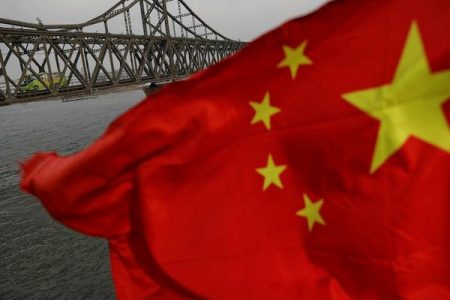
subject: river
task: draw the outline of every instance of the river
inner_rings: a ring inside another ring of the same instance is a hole
[[[143,91],[129,91],[120,93],[101,95],[96,98],[70,102],[55,100],[27,103],[0,107],[0,299],[114,299],[114,291],[110,270],[107,242],[103,240],[87,237],[70,230],[52,220],[36,199],[21,192],[18,187],[19,177],[19,163],[37,151],[56,151],[61,154],[69,154],[79,151],[101,135],[111,121],[144,98]]]

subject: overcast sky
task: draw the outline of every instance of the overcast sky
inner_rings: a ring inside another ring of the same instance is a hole
[[[291,18],[305,14],[314,10],[321,6],[326,0],[184,0],[188,5],[203,19],[212,27],[221,33],[231,38],[249,41],[270,29]],[[117,0],[0,0],[0,17],[36,23],[36,17],[40,17],[45,24],[54,23],[81,23],[99,15],[119,1]]]

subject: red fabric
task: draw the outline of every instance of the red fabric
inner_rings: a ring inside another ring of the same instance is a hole
[[[412,22],[418,22],[432,72],[450,69],[450,4],[448,0],[340,0],[332,3],[312,15],[292,21],[252,43],[237,55],[184,82],[174,84],[148,99],[115,121],[101,138],[83,152],[67,157],[41,153],[23,165],[22,189],[39,197],[52,216],[69,227],[86,234],[107,238],[110,242],[113,275],[119,299],[159,299],[200,298],[225,299],[450,299],[450,153],[411,137],[374,175],[369,172],[379,125],[377,121],[344,100],[342,94],[391,82]],[[284,56],[282,45],[296,46],[308,39],[305,54],[315,63],[301,67],[294,81],[288,68],[276,68]],[[259,102],[269,90],[272,104],[283,110],[272,117],[272,130],[268,131],[262,123],[250,125],[255,112],[248,102]],[[321,212],[326,226],[316,224],[310,233],[304,219],[295,214],[304,207],[303,194],[309,195],[312,200],[325,199]],[[278,165],[288,165],[281,177],[285,189],[272,186],[263,192],[263,178],[255,170],[265,166],[270,152]],[[448,101],[443,108],[450,120],[450,106]]]

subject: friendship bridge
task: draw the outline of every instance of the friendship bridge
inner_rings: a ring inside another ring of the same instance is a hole
[[[243,47],[245,43],[232,40],[217,32],[200,18],[183,0],[121,0],[104,13],[84,23],[74,24],[46,25],[37,17],[38,24],[0,18],[0,105],[30,99],[88,93],[97,90],[136,84],[168,82],[185,78],[191,74],[218,62]]]

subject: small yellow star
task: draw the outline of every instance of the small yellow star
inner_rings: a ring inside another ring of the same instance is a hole
[[[306,218],[308,223],[308,228],[311,233],[316,222],[322,225],[326,225],[320,213],[320,210],[323,204],[324,200],[322,199],[317,201],[313,203],[308,196],[309,195],[304,194],[304,198],[305,208],[297,212],[297,215]]]
[[[283,50],[285,54],[285,59],[278,64],[278,68],[289,67],[291,72],[292,78],[296,79],[299,67],[302,65],[312,65],[313,63],[311,59],[307,57],[304,53],[308,41],[304,40],[301,45],[296,48],[292,48],[288,46],[283,46]]]
[[[392,82],[381,86],[356,91],[344,94],[344,99],[380,122],[380,126],[371,166],[371,174],[377,170],[393,155],[402,148],[409,138],[413,136],[418,139],[444,151],[450,154],[450,131],[443,107],[444,103],[450,98],[450,69],[435,72],[431,71],[417,22],[412,23],[405,45]]]
[[[261,103],[255,102],[250,102],[250,106],[256,111],[255,115],[251,123],[252,125],[257,123],[259,122],[263,122],[267,129],[270,130],[271,128],[271,117],[281,111],[280,109],[274,106],[271,106],[270,101],[270,94],[268,91]]]
[[[287,166],[285,165],[277,166],[274,161],[272,155],[269,155],[267,165],[265,168],[260,168],[256,169],[257,173],[258,173],[264,177],[264,183],[263,190],[267,190],[272,184],[280,188],[281,189],[283,189],[283,185],[280,178],[280,175],[286,170]]]

